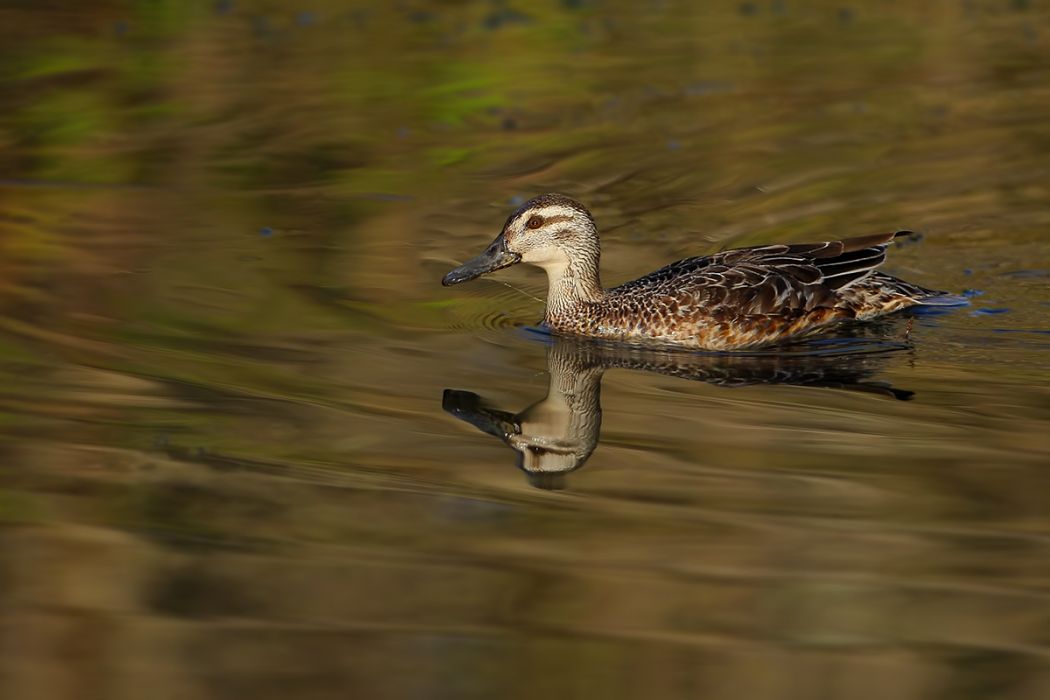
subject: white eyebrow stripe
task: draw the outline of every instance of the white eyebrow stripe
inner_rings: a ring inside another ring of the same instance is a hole
[[[576,210],[570,207],[558,205],[549,205],[537,210],[531,210],[527,212],[528,216],[539,215],[545,218],[551,218],[559,216],[574,218],[576,214]]]

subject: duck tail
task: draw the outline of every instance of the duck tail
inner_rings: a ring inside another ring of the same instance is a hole
[[[924,307],[934,307],[940,309],[969,305],[969,301],[966,297],[948,292],[930,289],[911,283],[881,272],[875,272],[872,276],[879,285],[897,295],[903,295],[914,301],[916,305]]]
[[[953,294],[946,292],[927,290],[930,295],[916,299],[921,306],[942,308],[966,306],[969,305],[969,301],[965,296]]]
[[[927,294],[921,297],[914,297],[917,303],[909,309],[911,313],[919,315],[938,315],[950,312],[955,309],[969,305],[969,300],[964,296],[932,290],[924,290]]]

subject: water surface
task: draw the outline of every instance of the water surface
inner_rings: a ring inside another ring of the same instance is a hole
[[[0,687],[9,698],[413,697],[1038,698],[1050,696],[1050,237],[1050,7],[1043,1],[906,3],[744,2],[703,9],[677,2],[276,3],[233,1],[0,4],[0,628]],[[542,314],[543,274],[520,266],[451,290],[439,286],[441,274],[482,249],[521,200],[548,190],[569,193],[591,206],[603,235],[603,281],[615,285],[678,258],[742,244],[818,240],[908,227],[923,235],[891,249],[886,270],[923,285],[970,295],[968,309],[877,324],[781,358],[654,357],[553,340],[527,330]],[[542,451],[512,448],[539,435]],[[587,399],[566,408],[565,391]]]

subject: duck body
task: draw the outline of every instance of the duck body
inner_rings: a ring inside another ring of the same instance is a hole
[[[719,351],[749,349],[773,345],[819,330],[839,321],[870,319],[920,304],[947,305],[958,303],[958,298],[900,280],[875,269],[885,261],[887,244],[906,231],[809,244],[778,244],[729,250],[712,255],[682,259],[642,277],[610,289],[602,288],[598,275],[599,243],[593,219],[585,207],[567,197],[551,194],[535,198],[511,215],[499,236],[483,254],[447,274],[442,284],[453,285],[520,261],[533,263],[548,271],[549,291],[543,322],[554,333],[636,344]]]
[[[921,303],[925,299],[944,296],[874,270],[885,258],[886,243],[899,233],[808,245],[775,245],[732,250],[709,256],[683,259],[638,279],[607,290],[597,301],[547,307],[543,323],[555,332],[631,343],[675,345],[706,350],[748,349],[780,343],[838,321],[870,319]]]

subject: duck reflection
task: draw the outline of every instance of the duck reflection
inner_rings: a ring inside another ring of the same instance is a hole
[[[602,416],[600,397],[602,377],[607,369],[620,368],[641,370],[729,387],[762,384],[782,384],[839,389],[872,393],[898,400],[907,400],[914,394],[871,379],[892,352],[908,346],[882,343],[858,347],[854,338],[847,347],[835,346],[835,339],[785,352],[744,354],[702,354],[620,347],[593,341],[551,337],[546,354],[550,382],[546,396],[518,413],[495,408],[474,392],[450,389],[443,391],[443,410],[502,440],[518,454],[518,465],[532,485],[544,489],[564,488],[565,475],[583,466],[598,445]]]

